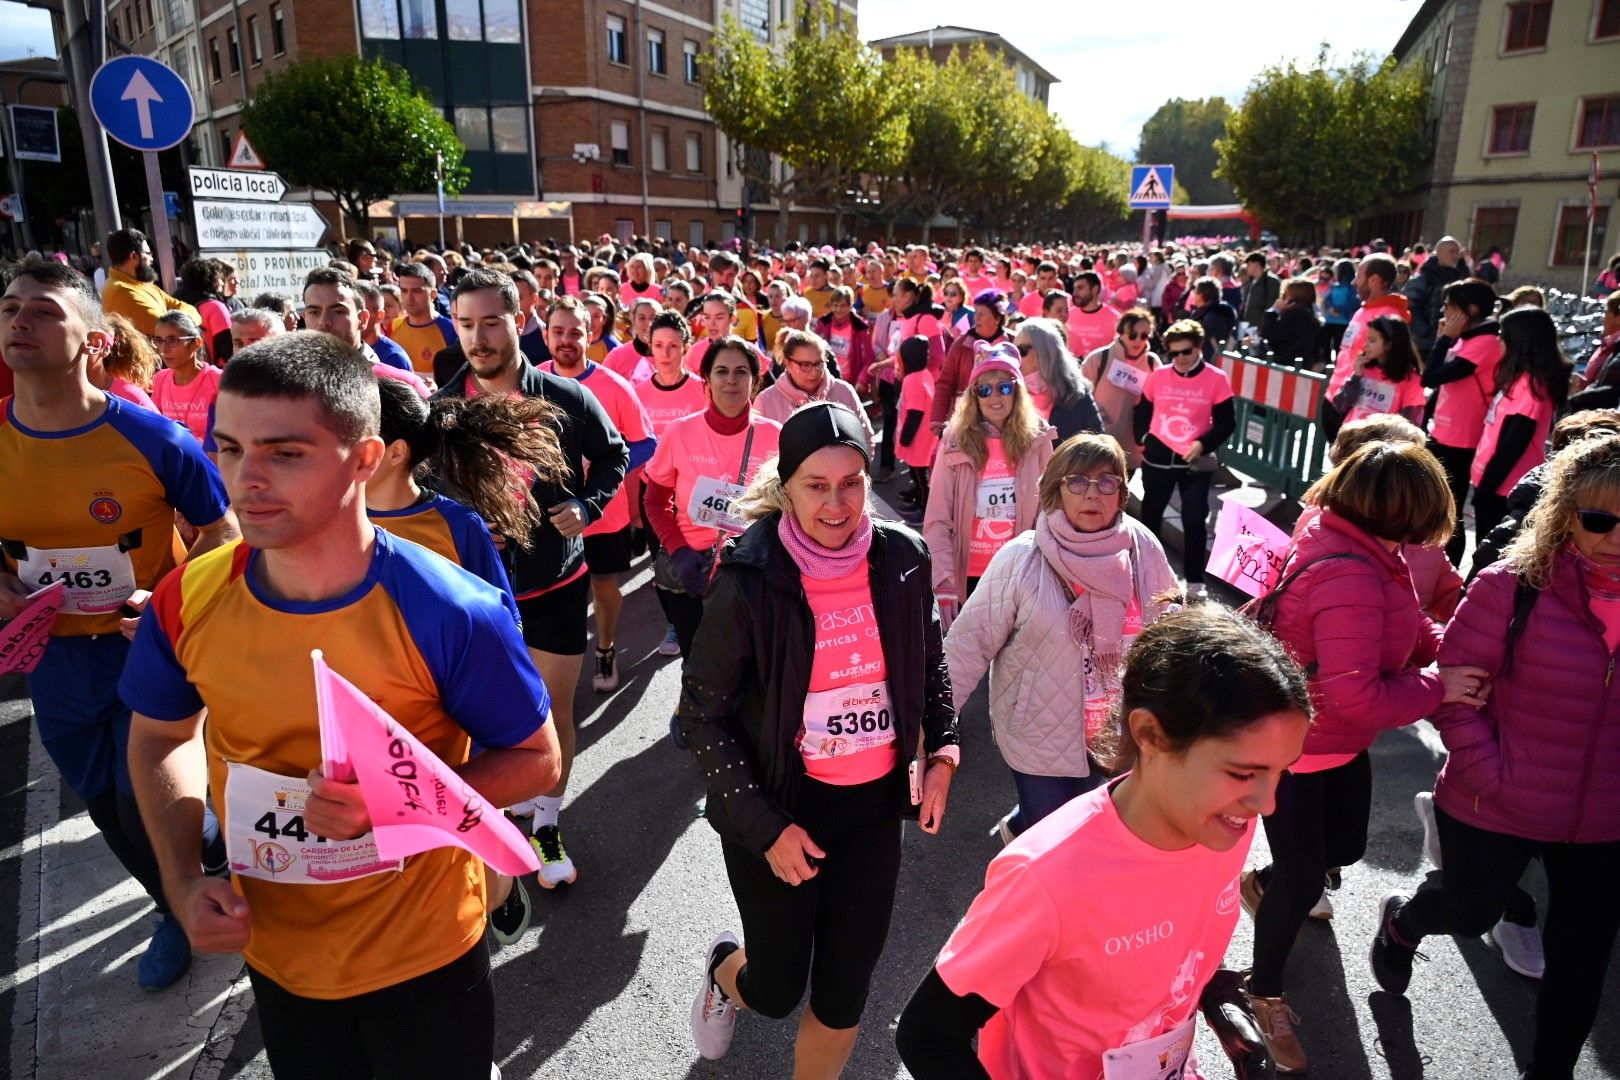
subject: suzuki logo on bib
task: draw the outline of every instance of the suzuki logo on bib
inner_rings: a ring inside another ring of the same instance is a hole
[[[1168,939],[1174,934],[1174,924],[1169,920],[1165,920],[1160,923],[1127,935],[1111,937],[1105,941],[1105,953],[1111,956],[1126,953],[1152,945]]]

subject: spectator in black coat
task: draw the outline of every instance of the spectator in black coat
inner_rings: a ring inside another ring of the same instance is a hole
[[[1276,363],[1313,368],[1320,358],[1322,324],[1315,311],[1316,289],[1308,278],[1296,278],[1289,281],[1277,303],[1265,312],[1261,327],[1261,335]]]
[[[1439,324],[1445,285],[1471,277],[1468,264],[1462,257],[1461,245],[1454,237],[1446,236],[1437,243],[1433,253],[1402,289],[1410,304],[1412,336],[1421,353],[1426,355],[1434,343]]]

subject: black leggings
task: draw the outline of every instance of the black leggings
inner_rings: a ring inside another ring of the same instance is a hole
[[[1476,545],[1489,535],[1507,514],[1507,497],[1491,492],[1475,489],[1473,495]]]
[[[684,592],[678,593],[656,586],[654,590],[668,622],[674,627],[682,656],[689,656],[703,612],[703,599],[692,597]]]
[[[1466,540],[1462,516],[1470,485],[1470,476],[1475,450],[1450,447],[1431,439],[1426,446],[1439,461],[1445,471],[1454,502],[1453,534],[1446,546],[1446,554],[1454,566],[1459,566],[1466,549]],[[1478,525],[1479,505],[1476,497],[1476,542],[1489,533]]]
[[[1144,489],[1142,505],[1142,522],[1157,536],[1160,531],[1172,491],[1179,489],[1181,500],[1184,578],[1189,584],[1203,582],[1207,556],[1207,521],[1209,510],[1209,495],[1213,474],[1209,472],[1196,472],[1186,467],[1158,467],[1145,464],[1142,470]]]
[[[1435,814],[1444,870],[1440,884],[1425,884],[1406,905],[1394,925],[1399,938],[1415,946],[1422,937],[1439,933],[1474,938],[1487,932],[1502,915],[1531,857],[1541,856],[1548,880],[1548,907],[1543,939],[1546,967],[1538,992],[1534,1041],[1526,1076],[1531,1080],[1569,1080],[1595,1019],[1620,919],[1620,905],[1600,882],[1620,878],[1620,840],[1603,843],[1545,843],[1481,829],[1454,819],[1436,805]]]
[[[482,940],[460,958],[440,968],[398,984],[349,998],[322,1001],[293,994],[250,966],[248,970],[272,1073],[277,1077],[304,1080],[351,1080],[369,1077],[389,1078],[417,1075],[454,1080],[489,1080],[494,1050],[493,986],[487,945]]]
[[[1296,935],[1323,891],[1328,867],[1352,865],[1363,857],[1366,848],[1372,791],[1369,755],[1365,750],[1345,765],[1305,774],[1285,773],[1278,786],[1275,812],[1262,819],[1274,862],[1260,874],[1266,890],[1255,917],[1252,989],[1258,996],[1273,997],[1283,994],[1283,972]]]
[[[787,1016],[798,1004],[809,981],[811,1011],[826,1028],[846,1029],[858,1026],[870,988],[871,978],[887,938],[898,876],[901,834],[892,775],[857,786],[833,786],[804,777],[794,819],[826,854],[815,877],[795,887],[778,879],[762,856],[730,842],[723,842],[723,853],[731,888],[741,916],[747,961],[736,977],[739,994],[746,1007],[773,1019]]]
[[[881,435],[879,460],[880,468],[893,470],[895,462],[895,444],[898,427],[898,408],[899,386],[898,381],[889,381],[879,378],[876,382],[878,400],[881,408],[882,431]]]

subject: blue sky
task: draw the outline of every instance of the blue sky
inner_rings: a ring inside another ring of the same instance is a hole
[[[44,11],[13,2],[0,2],[0,61],[32,55],[55,56],[55,48],[49,15]]]

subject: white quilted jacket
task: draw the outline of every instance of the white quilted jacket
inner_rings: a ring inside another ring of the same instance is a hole
[[[997,553],[951,627],[944,644],[955,706],[959,712],[988,670],[990,681],[990,714],[995,740],[1009,768],[1039,776],[1083,777],[1089,774],[1084,727],[1084,649],[1072,641],[1068,631],[1068,598],[1058,578],[1038,549],[1033,530],[1014,537]],[[1141,579],[1150,595],[1149,583],[1175,580],[1159,542],[1143,525],[1126,515],[1125,520],[1136,535]],[[1156,616],[1160,608],[1147,597],[1140,597],[1144,627]]]

